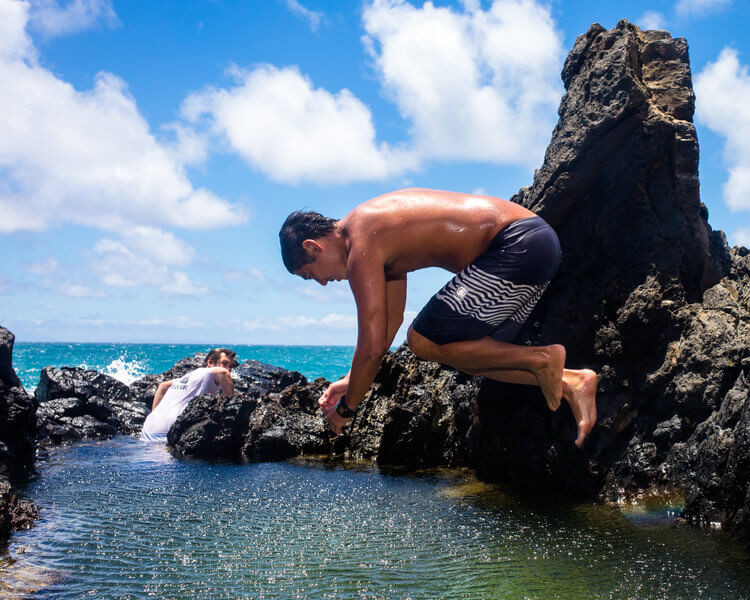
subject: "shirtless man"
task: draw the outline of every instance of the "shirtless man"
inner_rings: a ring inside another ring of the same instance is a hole
[[[507,382],[540,386],[550,410],[557,410],[563,397],[569,403],[578,426],[576,444],[580,447],[596,421],[596,375],[593,371],[565,369],[566,349],[561,345],[534,347],[511,344],[557,269],[562,255],[556,234],[541,218],[518,204],[492,197],[422,189],[407,189],[386,194],[365,202],[338,221],[313,212],[292,212],[279,231],[284,266],[293,274],[322,284],[347,279],[357,304],[358,338],[349,374],[330,385],[319,401],[333,430],[337,433],[353,418],[403,320],[407,272],[436,265],[457,274],[425,306],[408,330],[409,348],[421,358],[447,364],[465,372]]]

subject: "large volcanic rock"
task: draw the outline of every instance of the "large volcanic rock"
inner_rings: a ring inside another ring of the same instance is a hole
[[[231,371],[236,394],[232,397],[205,395],[194,398],[169,431],[168,442],[178,455],[209,459],[244,460],[278,460],[301,454],[317,454],[330,452],[332,435],[328,432],[316,402],[323,388],[323,379],[310,386],[301,374],[255,361],[248,360]]]
[[[556,228],[564,252],[560,270],[520,336],[529,343],[565,343],[570,367],[593,367],[600,375],[598,402],[600,419],[581,453],[573,448],[574,424],[567,405],[556,414],[547,412],[537,392],[489,382],[483,384],[478,403],[478,424],[473,435],[479,473],[488,478],[592,492],[612,501],[625,492],[665,486],[687,489],[687,515],[717,522],[746,535],[749,513],[747,450],[748,298],[750,294],[746,250],[730,253],[722,232],[712,232],[698,194],[698,146],[692,119],[694,104],[686,42],[662,32],[643,32],[625,20],[609,32],[596,24],[577,40],[562,72],[566,90],[559,111],[560,118],[542,166],[530,188],[523,189],[515,199],[538,213]],[[503,397],[501,404],[490,400],[488,396]]]
[[[10,531],[30,525],[36,517],[36,509],[32,504],[17,497],[11,484],[28,475],[33,467],[35,451],[35,417],[36,405],[33,398],[26,393],[12,366],[12,355],[15,336],[5,328],[0,327],[0,541],[5,539]]]
[[[312,402],[319,391],[299,382],[273,397],[248,395],[229,404],[226,419],[210,417],[222,440],[232,438],[230,457],[252,459],[287,456],[303,450],[284,439],[283,428],[306,426],[316,440],[311,451],[333,451],[392,464],[417,465],[449,464],[474,466],[483,478],[538,488],[552,488],[614,500],[630,492],[668,488],[684,489],[687,504],[684,515],[698,522],[718,522],[731,531],[750,538],[750,384],[750,256],[746,249],[728,249],[723,233],[711,231],[698,189],[698,144],[692,120],[694,101],[686,42],[659,31],[644,32],[624,20],[609,32],[597,24],[578,38],[561,72],[566,90],[559,109],[560,119],[534,184],[513,197],[552,223],[560,238],[564,256],[560,270],[519,336],[521,344],[565,343],[569,368],[592,368],[599,373],[598,401],[599,421],[581,450],[574,447],[575,425],[568,405],[550,413],[538,388],[510,385],[466,376],[434,364],[417,361],[404,348],[387,357],[347,436],[328,438]],[[179,448],[188,429],[170,432],[170,441]],[[288,405],[298,416],[310,415],[309,424],[283,414]]]
[[[105,374],[76,367],[46,367],[42,371],[35,395],[39,405],[37,416],[39,438],[56,444],[90,438],[107,438],[119,433],[131,434],[139,431],[149,410],[140,402],[134,399],[128,386]]]

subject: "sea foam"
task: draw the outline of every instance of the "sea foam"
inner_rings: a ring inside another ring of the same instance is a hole
[[[110,376],[127,385],[129,385],[136,380],[146,374],[146,366],[144,362],[139,360],[128,360],[126,356],[122,356],[113,360],[104,368],[102,372]]]

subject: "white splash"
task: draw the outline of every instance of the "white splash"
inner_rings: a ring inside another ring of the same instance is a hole
[[[141,361],[137,360],[127,360],[126,356],[121,356],[106,366],[102,372],[110,376],[127,385],[129,385],[136,380],[143,376],[146,372],[145,364]]]

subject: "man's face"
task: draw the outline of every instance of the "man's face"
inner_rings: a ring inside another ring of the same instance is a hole
[[[331,281],[340,281],[346,278],[346,265],[343,264],[339,256],[329,249],[318,244],[311,253],[308,249],[308,255],[312,257],[313,261],[302,266],[295,274],[307,280],[314,280],[324,286]]]
[[[235,361],[227,356],[223,351],[219,356],[219,358],[215,361],[209,362],[209,366],[218,367],[222,367],[230,370],[236,365]]]

